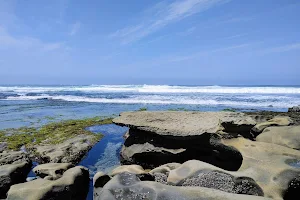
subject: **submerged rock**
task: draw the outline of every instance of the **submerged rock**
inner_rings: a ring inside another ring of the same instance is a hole
[[[29,200],[33,199],[46,200],[50,199],[61,200],[69,199],[76,200],[82,200],[86,198],[88,192],[89,186],[89,173],[87,169],[80,166],[78,166],[67,170],[64,172],[62,177],[56,180],[38,179],[25,183],[18,184],[12,186],[8,192],[7,200]]]
[[[19,162],[21,163],[2,165],[0,167],[0,199],[5,198],[7,193],[7,192],[12,185],[24,182],[26,181],[27,174],[30,172],[32,164],[30,163],[32,162]]]
[[[129,173],[125,172],[117,175],[104,186],[100,194],[93,199],[98,200],[139,200],[143,199],[154,200],[193,200],[197,199],[232,200],[267,200],[268,198],[261,197],[248,195],[244,195],[234,194],[208,188],[198,187],[182,187],[165,185],[160,183],[148,181],[140,181],[138,177],[134,174]]]

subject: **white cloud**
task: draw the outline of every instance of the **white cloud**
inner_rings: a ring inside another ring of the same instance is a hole
[[[36,38],[30,37],[16,37],[10,34],[5,28],[0,26],[0,49],[9,49],[14,48],[20,50],[30,50],[28,49],[35,51],[54,51],[54,50],[66,48],[64,44],[65,43],[60,42],[54,43],[47,43],[40,40]]]
[[[266,54],[271,53],[280,53],[296,50],[300,50],[300,43],[293,43],[295,44],[291,44],[278,47],[270,48],[263,51],[262,53]]]
[[[190,16],[207,10],[213,7],[230,1],[231,0],[178,0],[172,3],[161,3],[157,4],[152,8],[147,10],[148,17],[138,24],[121,29],[110,35],[112,37],[119,38],[122,44],[127,44],[141,39],[159,30],[172,23],[174,23]]]
[[[81,26],[81,23],[78,21],[71,26],[71,30],[69,34],[70,35],[72,36],[76,34],[79,30]]]

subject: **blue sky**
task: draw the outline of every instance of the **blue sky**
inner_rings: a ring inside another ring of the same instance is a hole
[[[49,1],[31,0],[0,0],[0,84],[141,84],[234,85],[263,85],[300,85],[300,0],[166,0],[162,1],[152,0],[91,0],[87,1],[71,0],[53,0]]]

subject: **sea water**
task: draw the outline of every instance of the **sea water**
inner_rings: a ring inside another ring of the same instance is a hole
[[[300,87],[295,87],[255,86],[257,87],[241,86],[232,87],[226,86],[179,86],[157,85],[92,85],[88,86],[0,86],[0,129],[9,128],[15,128],[23,126],[31,126],[38,127],[49,122],[58,121],[68,119],[78,119],[88,117],[100,116],[105,117],[114,117],[125,111],[132,111],[141,109],[154,110],[186,110],[209,111],[219,111],[225,109],[234,109],[238,111],[252,111],[256,110],[285,111],[290,107],[300,104]],[[102,171],[107,172],[114,167],[119,165],[119,154],[123,141],[123,136],[127,129],[112,124],[89,127],[87,129],[95,133],[100,133],[104,134],[104,138],[92,148],[86,156],[79,164],[88,168],[90,172],[91,177],[98,171]],[[92,199],[92,185],[90,185],[90,192],[87,199]]]

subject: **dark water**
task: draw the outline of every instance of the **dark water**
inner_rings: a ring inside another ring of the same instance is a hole
[[[88,168],[90,173],[90,188],[87,200],[93,200],[93,190],[92,179],[95,173],[98,171],[108,172],[115,167],[120,165],[120,161],[119,159],[120,153],[120,149],[124,141],[123,136],[129,128],[123,127],[112,124],[106,124],[108,125],[91,126],[87,129],[95,133],[100,133],[105,134],[101,141],[96,144],[89,152],[87,155],[79,164]]]

